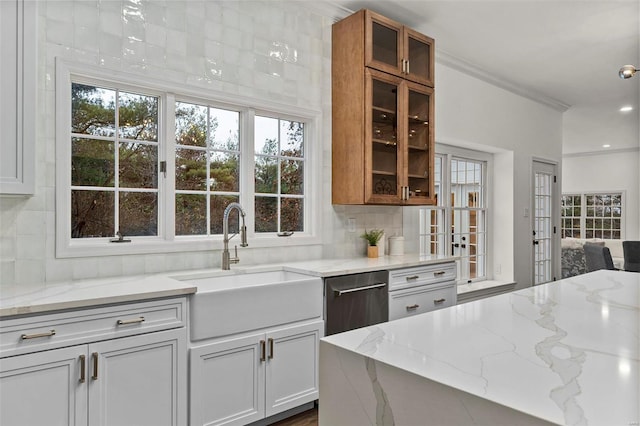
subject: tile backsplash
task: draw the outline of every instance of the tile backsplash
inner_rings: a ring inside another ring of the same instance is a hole
[[[37,127],[36,156],[36,195],[30,198],[0,198],[0,285],[41,286],[49,282],[215,267],[219,266],[219,253],[197,252],[59,259],[55,258],[55,61],[57,57],[103,69],[156,78],[193,89],[204,88],[224,94],[237,95],[322,111],[319,133],[322,145],[322,202],[320,208],[322,244],[305,248],[279,247],[267,250],[243,249],[242,264],[282,262],[310,258],[364,256],[364,241],[360,236],[365,228],[384,228],[388,236],[402,234],[402,209],[398,207],[378,207],[332,206],[331,201],[331,92],[330,87],[331,25],[342,11],[330,11],[313,6],[312,2],[290,1],[216,1],[77,0],[38,2],[38,107],[34,122]],[[349,232],[346,221],[355,218],[356,232]]]

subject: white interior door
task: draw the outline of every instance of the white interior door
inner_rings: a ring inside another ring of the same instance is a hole
[[[542,284],[553,280],[554,262],[553,237],[555,232],[554,219],[554,213],[558,195],[555,190],[556,165],[537,161],[533,161],[532,215],[533,273],[533,281],[534,285]]]

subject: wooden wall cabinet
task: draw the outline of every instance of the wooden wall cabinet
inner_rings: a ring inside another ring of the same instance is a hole
[[[356,13],[363,13],[365,22],[365,65],[415,82],[433,87],[434,63],[433,59],[434,45],[433,39],[372,11],[364,10]]]
[[[362,10],[333,25],[332,72],[332,203],[337,204],[425,205],[435,204],[433,187],[434,133],[433,40],[388,19],[367,10]]]

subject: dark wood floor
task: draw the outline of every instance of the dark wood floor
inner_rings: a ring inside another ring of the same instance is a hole
[[[308,410],[303,412],[296,415],[273,424],[272,426],[318,426],[318,412],[317,407]]]

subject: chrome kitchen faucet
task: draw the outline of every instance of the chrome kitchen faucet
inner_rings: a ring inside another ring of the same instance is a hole
[[[235,257],[231,258],[229,251],[229,240],[237,234],[233,234],[230,238],[228,235],[228,221],[231,210],[237,209],[242,220],[242,224],[239,229],[241,240],[241,247],[248,247],[246,232],[245,219],[245,212],[239,203],[234,202],[231,203],[225,208],[223,216],[223,239],[224,247],[222,255],[222,270],[230,270],[230,263],[239,263],[239,258],[237,252],[237,246],[235,246]]]

